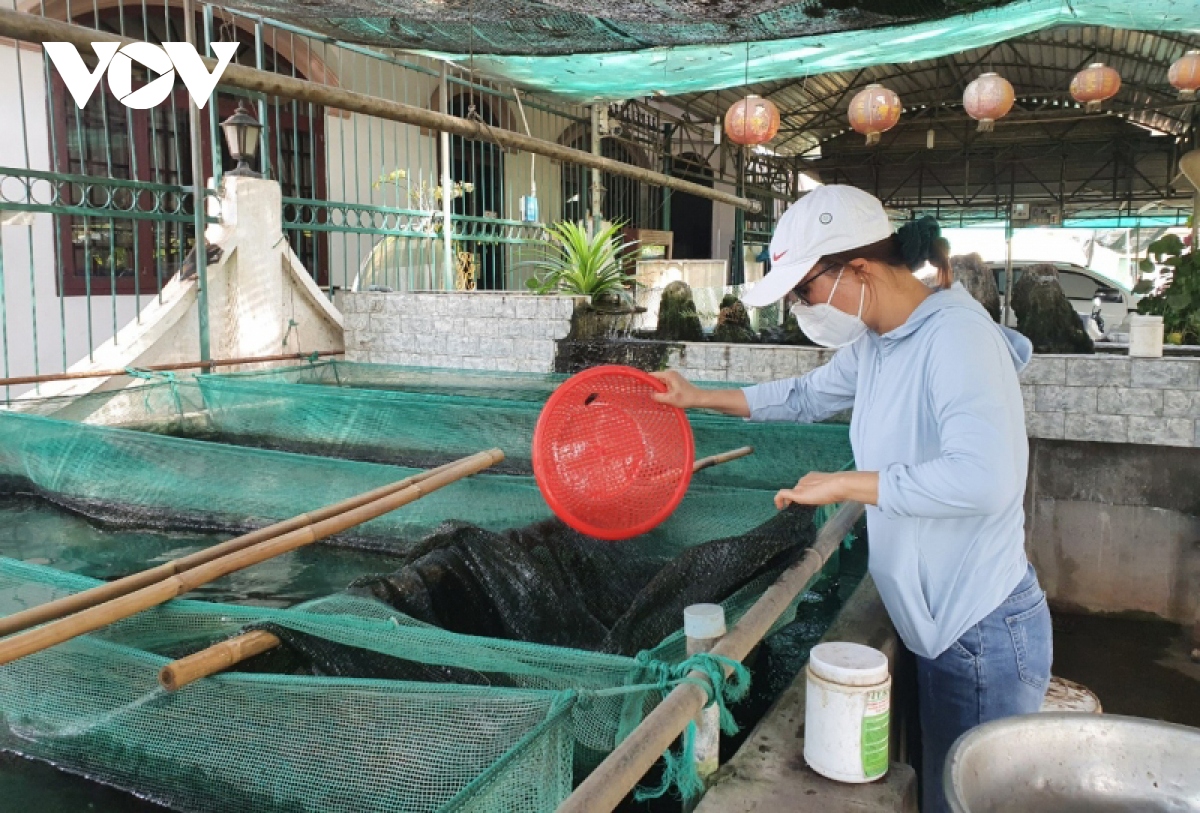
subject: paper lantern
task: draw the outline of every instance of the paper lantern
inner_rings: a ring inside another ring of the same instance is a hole
[[[726,113],[724,121],[724,129],[730,140],[738,145],[751,146],[767,143],[776,135],[780,126],[780,113],[775,104],[764,98],[751,94],[733,104]]]
[[[881,134],[895,126],[899,119],[902,111],[900,100],[896,93],[879,84],[871,84],[855,95],[850,104],[848,113],[851,126],[855,131],[867,136],[866,143],[872,145],[879,142]]]
[[[1010,111],[1015,101],[1015,93],[1012,85],[1007,80],[995,73],[988,72],[983,74],[971,82],[965,90],[963,97],[964,108],[971,117],[979,122],[977,129],[983,133],[993,129],[995,120],[1003,117]]]
[[[1071,81],[1069,89],[1072,96],[1076,101],[1085,103],[1086,112],[1093,112],[1100,109],[1102,102],[1116,95],[1121,85],[1121,79],[1117,72],[1101,63],[1094,63],[1075,75]]]
[[[1170,84],[1180,91],[1179,99],[1193,99],[1200,86],[1200,50],[1190,50],[1172,64],[1169,70],[1168,77]]]

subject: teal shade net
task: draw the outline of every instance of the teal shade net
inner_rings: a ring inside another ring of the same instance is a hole
[[[203,601],[178,600],[0,669],[0,747],[40,758],[186,811],[483,811],[529,813],[554,810],[580,776],[615,746],[656,702],[687,655],[677,612],[649,611],[665,620],[634,650],[603,650],[465,633],[429,623],[350,587],[284,607],[238,605],[236,584],[225,583]],[[5,553],[50,560],[55,567],[0,558],[0,614],[7,614],[95,585],[91,577],[123,574],[225,534],[298,514],[404,477],[418,468],[396,463],[419,453],[439,460],[496,445],[520,459],[541,403],[560,379],[325,363],[255,374],[160,380],[114,392],[22,403],[29,414],[0,412],[0,485],[8,495],[30,493],[73,514],[68,520],[10,505],[5,516],[19,520],[48,547],[72,525],[77,549],[43,554],[15,528],[5,535]],[[845,426],[758,425],[709,415],[694,415],[704,454],[752,442],[763,454],[701,472],[681,507],[666,523],[620,550],[655,560],[657,583],[679,559],[706,554],[705,542],[736,537],[724,550],[753,552],[781,540],[756,530],[778,515],[770,501],[780,478],[845,467],[851,458]],[[341,568],[360,568],[364,561],[339,555],[354,548],[407,556],[454,520],[497,534],[550,519],[531,476],[515,471],[476,475],[329,541]],[[263,624],[341,659],[471,677],[453,682],[265,669],[226,673],[168,695],[156,686],[156,672],[169,660]],[[734,589],[716,595],[733,624],[772,581],[785,560],[770,560]],[[788,532],[787,552],[810,544],[823,511]],[[700,576],[725,569],[694,558]],[[80,533],[81,516],[104,523]],[[323,543],[306,549],[320,564]],[[776,627],[794,619],[799,598]],[[311,586],[340,581],[332,566],[328,578]],[[367,449],[376,462],[353,459]]]
[[[967,13],[916,22],[753,42],[748,51],[745,44],[701,44],[552,56],[473,56],[474,67],[483,73],[508,79],[520,86],[548,92],[579,101],[601,100],[612,101],[662,94],[672,96],[873,66],[931,59],[989,45],[1059,25],[1094,25],[1125,29],[1200,34],[1200,5],[1193,0],[1069,0],[1025,0]],[[466,62],[467,56],[437,52],[437,57]]]

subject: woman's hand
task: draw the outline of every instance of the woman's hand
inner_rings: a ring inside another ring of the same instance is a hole
[[[665,383],[668,388],[666,393],[655,393],[651,396],[656,402],[684,409],[700,406],[702,391],[677,372],[672,371],[650,373],[652,376]]]
[[[794,488],[779,490],[774,499],[776,507],[781,510],[790,504],[811,505],[818,506],[853,500],[871,505],[878,504],[878,472],[845,472],[831,473],[811,472],[800,479]]]
[[[652,398],[657,402],[683,409],[694,408],[704,408],[718,411],[727,415],[744,418],[750,417],[750,409],[744,393],[741,389],[702,389],[692,384],[677,372],[672,371],[650,373],[656,378],[665,383],[668,388],[666,393],[653,393]]]

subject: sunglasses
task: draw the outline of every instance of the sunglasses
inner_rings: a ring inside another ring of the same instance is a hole
[[[823,268],[803,282],[797,285],[792,291],[800,303],[806,306],[811,306],[813,303],[808,298],[810,286],[820,277],[834,270],[842,268],[843,264],[835,261],[828,264]]]

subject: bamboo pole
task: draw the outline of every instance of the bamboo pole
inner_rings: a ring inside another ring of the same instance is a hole
[[[367,504],[221,557],[125,595],[0,641],[0,666],[108,625],[173,599],[211,581],[299,548],[377,517],[415,501],[438,489],[478,472],[503,460],[504,454],[498,449],[491,449],[462,459],[420,482]]]
[[[266,631],[253,631],[229,639],[172,662],[163,667],[159,675],[160,684],[169,691],[174,691],[200,679],[228,669],[249,658],[278,646],[282,643],[278,637]],[[695,472],[752,454],[754,450],[750,445],[695,461],[693,468]]]
[[[389,495],[450,469],[455,464],[446,464],[314,511],[305,513],[154,567],[93,588],[0,618],[0,638],[29,628],[101,604],[245,548],[333,517]]]
[[[754,446],[745,446],[730,451],[711,456],[695,461],[693,468],[694,473],[737,459],[748,456],[754,452]]]
[[[688,676],[688,681],[678,685],[608,757],[585,779],[558,809],[556,813],[603,813],[613,810],[698,714],[707,702],[707,692],[692,681],[708,681],[703,672],[694,669]],[[712,649],[710,653],[741,661],[757,645],[790,604],[812,581],[864,511],[862,503],[852,502],[843,505],[819,532],[816,541],[799,562],[784,572],[719,643]]]
[[[313,357],[323,357],[344,355],[344,351],[317,351],[308,353],[296,353],[265,356],[186,362],[132,368],[132,369],[156,372],[225,366],[266,362],[309,359]],[[113,370],[81,371],[8,378],[0,378],[0,386],[10,386],[80,379],[109,377],[128,375],[128,368]]]
[[[761,203],[650,170],[479,122],[369,95],[230,63],[221,78],[220,85],[310,103],[449,133],[472,140],[497,143],[500,147],[533,153],[684,192],[753,212],[761,211]],[[49,41],[70,42],[87,54],[91,54],[91,43],[101,41],[129,44],[136,40],[98,30],[8,9],[0,9],[0,36],[38,44]],[[216,61],[202,55],[202,59],[210,72],[216,68]]]
[[[281,645],[282,641],[272,633],[262,630],[257,630],[242,634],[170,663],[160,669],[159,682],[167,691],[175,691],[197,680],[222,672],[243,661]]]

